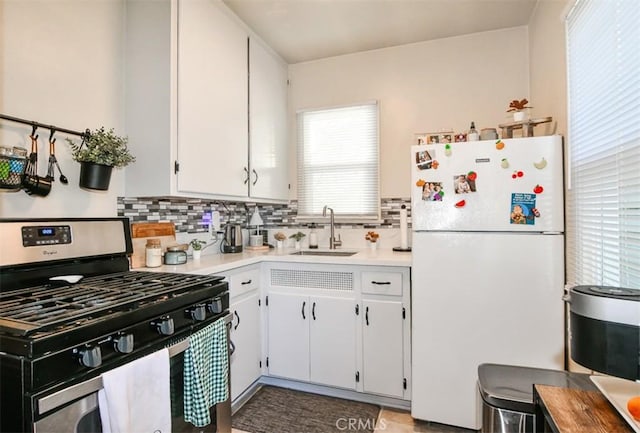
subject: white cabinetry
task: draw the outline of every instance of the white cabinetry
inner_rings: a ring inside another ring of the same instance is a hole
[[[249,194],[251,198],[288,200],[287,108],[288,74],[287,66],[277,58],[255,38],[251,38],[249,45],[250,80],[249,84],[250,142],[249,160],[251,173],[249,189]]]
[[[269,292],[267,304],[268,313],[268,367],[270,375],[305,381],[309,381],[309,353],[308,296],[288,293]]]
[[[179,192],[232,195],[241,196],[247,194],[246,177],[248,138],[247,134],[248,116],[247,110],[248,88],[247,46],[248,34],[211,0],[181,0],[178,4],[178,29],[177,108],[178,112],[177,131],[179,169],[177,179]]]
[[[138,161],[126,168],[125,192],[127,196],[164,196],[169,195],[210,198],[254,198],[280,200],[287,199],[286,127],[287,69],[276,56],[253,40],[249,48],[250,31],[220,2],[209,0],[138,0],[126,2],[126,57],[125,62],[126,128],[130,146]],[[254,59],[249,67],[249,49]],[[251,155],[249,140],[253,141]]]
[[[356,362],[356,316],[354,299],[329,296],[310,297],[311,310],[310,331],[310,381],[338,387],[355,389],[357,369]]]
[[[365,392],[388,395],[401,398],[404,391],[403,338],[402,302],[396,301],[363,300],[363,306],[365,313],[365,322],[363,328],[363,388]]]
[[[410,398],[410,331],[409,307],[410,303],[410,277],[408,269],[374,268],[376,270],[366,270],[361,273],[362,297],[364,316],[362,325],[363,351],[363,372],[362,376],[364,392],[406,399]]]
[[[268,374],[273,376],[354,390],[386,397],[409,400],[411,394],[410,385],[410,268],[311,264],[269,263],[265,265],[268,297],[266,313],[268,317]]]
[[[231,379],[231,397],[233,402],[239,396],[261,376],[262,345],[261,316],[260,270],[259,266],[249,266],[235,269],[223,274],[228,280],[230,295],[230,311],[232,317],[230,337],[235,349],[230,359]]]
[[[233,316],[230,337],[235,346],[235,350],[231,357],[231,391],[232,401],[260,377],[261,370],[260,366],[261,356],[260,325],[260,310],[259,306],[260,294],[256,291],[241,299],[232,301],[230,311]]]
[[[356,344],[357,318],[355,297],[352,286],[348,288],[348,284],[353,281],[352,273],[323,270],[313,265],[300,266],[278,264],[274,267],[268,266],[267,271],[271,276],[268,297],[268,367],[270,375],[291,379],[356,390],[357,381]]]

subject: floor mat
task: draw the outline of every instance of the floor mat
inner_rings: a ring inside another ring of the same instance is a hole
[[[270,386],[264,386],[232,417],[232,424],[234,428],[253,433],[319,433],[352,432],[369,433],[374,431],[380,407],[375,405]]]

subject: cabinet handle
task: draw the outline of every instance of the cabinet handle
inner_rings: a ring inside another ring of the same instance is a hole
[[[234,330],[238,330],[237,329],[240,323],[240,318],[237,312],[237,311],[238,310],[234,311],[234,313],[237,319],[237,322],[235,326],[234,325]]]
[[[367,306],[365,310],[365,317],[366,325],[369,326],[369,317],[368,315],[369,311],[369,307]]]
[[[315,312],[316,302],[313,302],[312,309],[312,315],[314,322],[316,319]]]
[[[249,171],[247,167],[245,167],[243,168],[245,173],[246,173],[246,177],[243,183],[246,184],[248,183],[250,176],[250,175]]]
[[[255,169],[252,169],[253,174],[255,175],[255,179],[252,184],[253,185],[255,186],[258,180],[258,174]]]
[[[305,311],[306,301],[303,301],[301,313],[302,313],[303,320],[306,320]]]
[[[250,280],[242,282],[241,285],[245,285],[253,283],[252,282],[251,278]]]
[[[388,281],[385,282],[371,281],[372,284],[379,285],[389,285],[392,283]]]

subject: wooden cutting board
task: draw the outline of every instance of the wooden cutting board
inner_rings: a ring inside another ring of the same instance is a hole
[[[160,240],[163,251],[169,246],[176,245],[175,228],[174,222],[163,222],[161,223],[131,223],[133,251],[131,258],[131,268],[139,268],[145,266],[145,248],[148,239],[153,238]]]

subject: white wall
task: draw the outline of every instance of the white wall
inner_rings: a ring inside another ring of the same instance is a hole
[[[124,135],[123,90],[123,4],[121,0],[0,0],[0,113],[74,130],[94,129],[103,125]],[[63,134],[57,134],[56,153],[63,171],[70,181],[68,185],[62,185],[57,179],[48,197],[30,197],[24,192],[0,193],[0,217],[115,216],[117,197],[124,192],[124,175],[122,170],[114,170],[109,192],[89,192],[78,187],[79,164],[72,160]],[[0,144],[7,146],[22,146],[30,149],[30,127],[0,120]],[[46,175],[49,130],[39,129],[39,175]]]
[[[537,128],[545,127],[545,133],[558,133],[566,136],[567,130],[567,100],[566,61],[564,19],[565,15],[568,11],[568,4],[575,0],[546,0],[538,2],[529,23],[529,36],[531,92],[532,117],[553,117],[554,121],[550,124],[541,125]]]
[[[375,99],[380,101],[380,125],[381,197],[410,197],[409,147],[414,133],[438,131],[445,129],[466,132],[473,119],[477,128],[494,127],[509,120],[505,112],[511,100],[529,97],[529,63],[527,26],[503,30],[487,32],[341,56],[304,63],[290,65],[290,138],[292,191],[290,198],[296,198],[295,177],[295,114],[297,110],[345,104]]]

